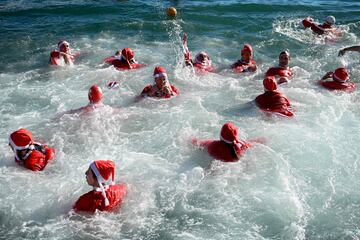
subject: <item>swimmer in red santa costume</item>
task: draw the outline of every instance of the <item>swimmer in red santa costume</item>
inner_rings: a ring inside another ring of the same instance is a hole
[[[257,69],[256,61],[254,60],[253,59],[253,50],[250,44],[245,44],[242,49],[241,52],[241,59],[231,65],[231,68],[235,70],[234,71],[238,73],[247,72],[255,72]]]
[[[346,68],[338,68],[333,72],[327,72],[319,82],[320,85],[330,90],[338,90],[351,92],[351,91],[355,90],[356,86],[355,83],[349,82],[349,74]],[[329,78],[330,78],[334,79],[331,81],[322,81]]]
[[[49,63],[52,65],[64,66],[65,65],[72,65],[75,60],[75,59],[79,54],[80,53],[74,54],[73,55],[70,48],[70,44],[66,41],[63,40],[58,43],[58,48],[54,50],[50,53],[50,58]]]
[[[158,66],[156,68],[155,66],[153,77],[154,75],[154,84],[148,84],[143,90],[141,94],[142,97],[146,97],[165,98],[170,98],[174,96],[176,96],[180,94],[180,92],[174,85],[170,84],[165,68]]]
[[[293,72],[289,65],[291,59],[290,54],[288,51],[282,51],[279,55],[279,62],[278,66],[272,67],[268,69],[265,75],[266,77],[269,76],[273,76],[277,78],[277,84],[285,83],[289,81],[292,77],[293,76]]]
[[[30,170],[35,171],[42,171],[45,167],[49,161],[53,159],[55,154],[55,150],[44,144],[39,143],[34,141],[32,133],[26,129],[21,128],[11,134],[9,138],[9,145],[13,151],[15,155],[15,161],[19,164]]]
[[[97,210],[102,211],[111,211],[120,206],[122,203],[127,193],[128,189],[126,184],[115,184],[114,180],[115,174],[115,163],[111,160],[97,160],[92,162],[89,167],[85,174],[86,176],[86,180],[89,186],[93,187],[93,190],[81,196],[76,202],[72,208],[77,212],[86,212],[93,213]]]
[[[125,48],[120,51],[117,51],[114,56],[106,58],[104,61],[112,65],[118,70],[127,70],[140,68],[146,66],[145,64],[139,64],[135,59],[135,52],[130,48]]]
[[[220,140],[199,140],[195,138],[192,141],[193,145],[200,147],[205,148],[210,156],[218,160],[225,162],[235,162],[239,160],[239,159],[244,153],[247,149],[251,147],[253,142],[262,142],[260,141],[246,141],[238,139],[238,128],[232,123],[228,122],[223,125],[221,129],[220,136]]]
[[[289,99],[283,94],[278,91],[277,90],[277,84],[274,76],[268,76],[270,77],[266,77],[263,81],[263,84],[265,92],[262,94],[256,97],[255,101],[258,107],[262,110],[267,112],[271,112],[278,113],[282,115],[288,116],[290,117],[294,115],[292,111],[290,109],[290,104],[291,106]]]

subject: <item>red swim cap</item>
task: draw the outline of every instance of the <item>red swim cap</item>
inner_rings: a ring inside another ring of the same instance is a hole
[[[88,95],[89,101],[92,103],[97,103],[101,101],[103,97],[103,95],[102,91],[100,87],[96,85],[93,85],[89,90]]]
[[[334,73],[333,75],[333,79],[339,82],[343,82],[342,83],[347,81],[348,79],[349,81],[349,75],[347,69],[343,68],[337,68]]]
[[[276,80],[274,76],[270,76],[266,77],[263,81],[264,89],[267,91],[275,91],[277,89],[277,85]]]
[[[124,48],[121,52],[122,55],[125,59],[126,60],[130,61],[131,60],[134,58],[135,54],[132,49],[128,48]]]

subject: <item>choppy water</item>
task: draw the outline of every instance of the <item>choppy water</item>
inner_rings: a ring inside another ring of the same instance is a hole
[[[359,53],[347,53],[344,58],[337,58],[339,48],[359,43],[360,5],[357,1],[121,1],[1,1],[0,6],[0,112],[0,147],[2,154],[0,161],[0,239],[360,239],[360,174],[359,165],[360,119],[359,90],[349,94],[331,93],[314,84],[324,73],[342,65],[350,67],[352,80],[359,84]],[[120,211],[113,213],[100,213],[93,216],[76,215],[69,210],[80,195],[90,190],[86,183],[84,174],[90,162],[96,159],[114,159],[117,166],[116,181],[129,183],[130,192]],[[278,53],[284,49],[289,49],[292,55],[292,64],[296,74],[291,83],[280,88],[291,100],[296,111],[294,119],[264,116],[251,101],[263,91],[261,78],[268,67],[276,64]],[[190,137],[218,138],[220,127],[229,120],[240,127],[240,139],[266,137],[266,143],[250,149],[239,162],[227,164],[214,161],[203,152],[191,146]],[[260,70],[254,75],[237,75],[225,70],[199,77],[182,67],[181,32],[188,32],[190,50],[194,53],[205,49],[219,68],[225,68],[237,59],[243,43],[252,43]],[[47,166],[44,172],[34,173],[16,166],[8,145],[8,135],[19,127],[25,127],[57,150],[55,161]],[[152,82],[153,67],[160,64],[167,68],[172,82],[180,89],[182,95],[169,101],[146,100],[135,104],[133,100],[147,83]],[[336,16],[338,25],[344,32],[343,39],[327,45],[323,39],[314,37],[311,32],[297,29],[299,21],[308,14],[320,21],[329,14]],[[59,117],[62,112],[86,105],[88,88],[95,83],[101,85],[105,92],[105,104],[122,108],[121,113],[113,113],[110,107],[98,110],[89,116],[67,115]],[[139,61],[149,65],[145,68],[134,71],[121,72],[101,66],[102,59],[113,54],[117,48],[132,47]],[[68,39],[74,49],[82,52],[75,66],[63,68],[48,67],[48,55],[59,39]],[[167,19],[163,9],[174,4],[180,13],[176,20]],[[106,82],[121,81],[121,89],[114,91],[105,90]]]

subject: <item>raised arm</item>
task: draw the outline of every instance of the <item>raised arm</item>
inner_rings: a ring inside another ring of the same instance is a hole
[[[341,49],[338,54],[338,56],[342,56],[348,51],[355,51],[360,52],[360,45],[356,46],[353,46]]]

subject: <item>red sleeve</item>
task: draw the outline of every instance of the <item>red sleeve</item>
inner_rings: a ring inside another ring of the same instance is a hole
[[[73,209],[77,212],[89,212],[94,213],[97,208],[98,204],[98,201],[96,200],[94,195],[94,191],[91,191],[81,196],[76,202],[73,207]]]
[[[199,140],[195,138],[192,139],[192,144],[199,147],[203,147],[205,148],[209,146],[210,144],[214,142],[214,140]]]
[[[50,57],[53,58],[59,58],[60,57],[60,53],[57,51],[53,51],[50,53]]]
[[[133,69],[136,69],[147,66],[145,64],[133,63],[135,64],[131,64],[131,65]]]
[[[180,93],[180,92],[174,85],[170,85],[173,92],[177,95],[181,94]]]
[[[141,93],[141,95],[145,95],[152,89],[152,85],[150,84],[148,84],[148,86],[147,84]]]
[[[275,68],[271,67],[273,68],[269,68],[266,73],[265,76],[275,76],[276,74],[276,68]]]
[[[48,146],[44,144],[43,146],[45,150],[45,152],[46,160],[48,161],[53,159],[55,154],[55,149],[51,148]]]
[[[45,167],[47,164],[46,156],[42,153],[36,150],[34,150],[30,155],[24,162],[24,166],[29,169],[33,171],[42,171]]]

